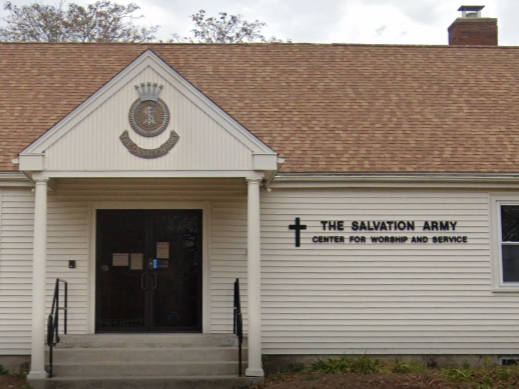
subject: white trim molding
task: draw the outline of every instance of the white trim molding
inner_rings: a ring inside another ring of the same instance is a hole
[[[259,170],[274,171],[278,170],[278,158],[276,154],[268,153],[253,153],[253,170]]]
[[[502,205],[514,205],[519,206],[519,193],[515,194],[491,194],[489,198],[490,216],[490,236],[491,248],[492,270],[492,276],[493,292],[519,292],[519,282],[503,282],[503,276],[502,242],[501,236],[502,234],[501,214],[500,210]]]
[[[87,309],[88,313],[87,334],[95,334],[95,320],[96,274],[95,270],[96,258],[96,210],[107,209],[191,209],[202,210],[202,306],[202,331],[205,335],[211,332],[211,303],[210,262],[211,214],[211,203],[207,201],[180,202],[170,201],[132,201],[128,202],[108,201],[102,202],[89,202],[89,246],[89,255],[88,273],[89,277],[88,286],[88,296]]]
[[[250,170],[241,170],[231,171],[217,170],[213,171],[207,170],[176,170],[152,171],[148,170],[138,171],[115,171],[46,171],[35,173],[35,177],[49,178],[244,178],[248,177],[263,178],[263,172],[258,172]]]
[[[272,189],[293,188],[366,188],[374,187],[383,188],[456,188],[485,189],[519,189],[519,174],[451,173],[406,173],[396,174],[392,173],[366,174],[328,174],[318,173],[314,174],[306,173],[278,173],[269,185]]]
[[[44,170],[44,153],[25,153],[24,155],[20,154],[19,161],[19,169],[22,171],[40,171]]]
[[[35,380],[47,378],[47,374],[45,370],[45,327],[46,271],[47,243],[47,179],[37,179],[35,182],[35,200],[34,223],[33,266],[32,289],[32,329],[31,352],[31,368],[27,378]]]
[[[4,172],[0,172],[0,187],[34,187],[33,181],[23,173],[18,171],[6,171]]]
[[[260,228],[260,188],[261,180],[254,178],[247,178],[248,197],[247,236],[247,258],[248,280],[248,367],[246,370],[246,376],[260,377],[264,375],[261,358],[262,353],[261,343],[262,339],[261,334],[261,263]]]

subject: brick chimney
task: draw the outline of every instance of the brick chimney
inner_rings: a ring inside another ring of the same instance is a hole
[[[449,35],[449,45],[475,45],[498,46],[498,36],[497,19],[493,18],[485,18],[481,17],[481,11],[485,6],[467,6],[462,6],[457,10],[462,12],[462,17],[456,19],[448,29]]]

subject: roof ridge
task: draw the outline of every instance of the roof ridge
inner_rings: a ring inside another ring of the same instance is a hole
[[[330,43],[306,42],[255,42],[233,43],[208,43],[204,42],[196,43],[172,42],[0,42],[0,45],[25,45],[58,46],[68,47],[73,46],[140,46],[144,47],[157,46],[163,47],[172,46],[211,46],[215,47],[220,46],[224,47],[251,46],[309,46],[314,47],[318,46],[327,47],[341,46],[352,47],[386,47],[409,48],[422,48],[471,49],[519,49],[519,46],[507,45],[492,46],[484,45],[459,45],[437,44],[409,44],[353,43],[334,42]]]

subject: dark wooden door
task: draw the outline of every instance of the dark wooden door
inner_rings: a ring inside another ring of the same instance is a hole
[[[202,212],[198,210],[97,210],[96,301],[96,332],[201,332],[202,289]]]

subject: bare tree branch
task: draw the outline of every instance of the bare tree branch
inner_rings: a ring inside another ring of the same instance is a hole
[[[231,43],[254,42],[284,42],[276,37],[267,38],[260,32],[267,24],[256,20],[252,22],[246,21],[242,15],[229,15],[224,12],[219,13],[219,17],[206,17],[206,10],[201,10],[197,13],[190,16],[196,27],[192,31],[193,37],[184,37],[174,34],[170,42],[182,42]]]

